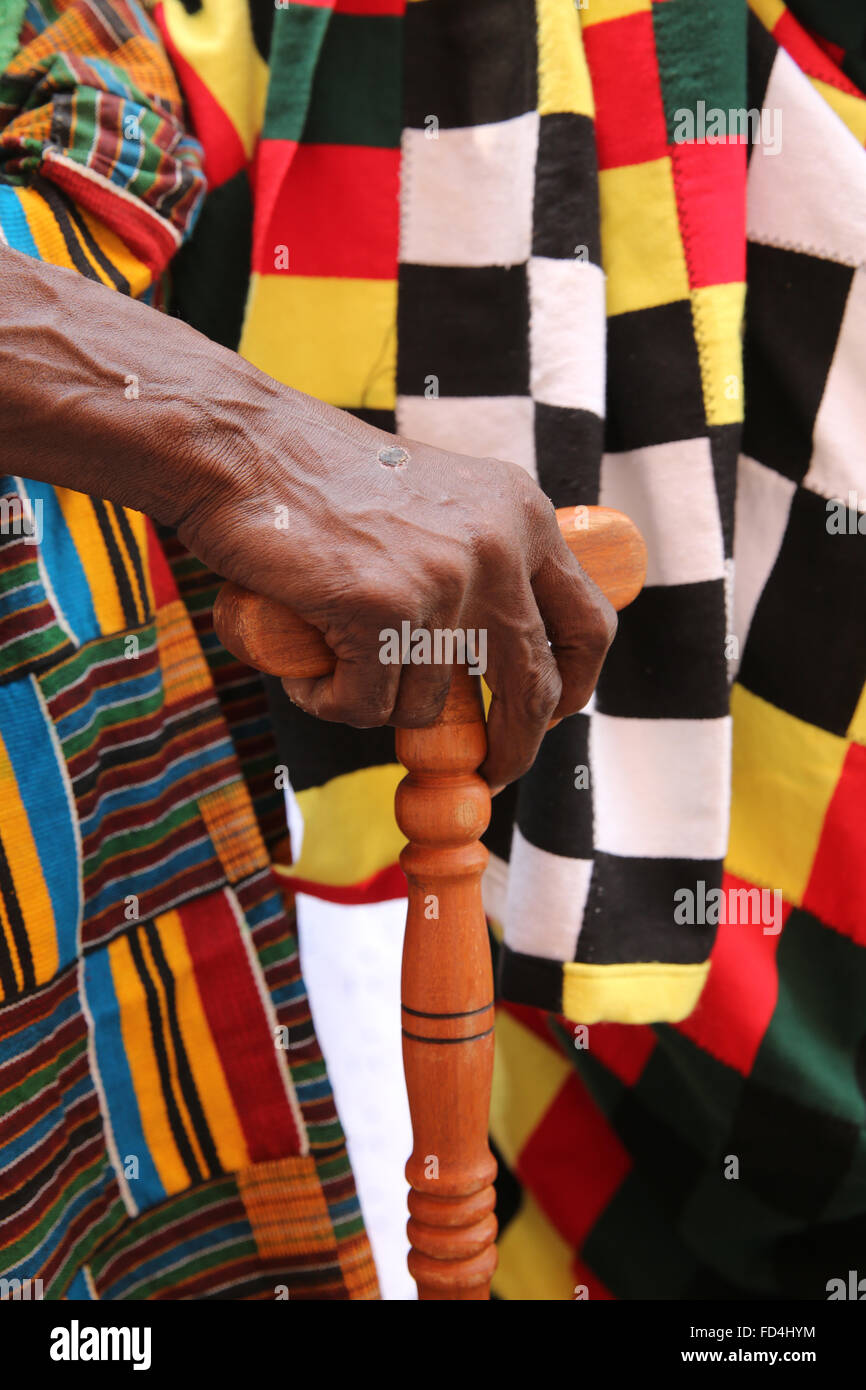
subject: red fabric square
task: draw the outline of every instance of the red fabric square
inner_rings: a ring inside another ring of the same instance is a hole
[[[858,89],[845,75],[826,49],[821,48],[787,9],[773,29],[773,35],[807,75],[827,83],[844,92],[858,97],[862,96]],[[837,50],[844,58],[844,50]]]
[[[760,924],[727,923],[719,925],[708,978],[697,1007],[687,1019],[675,1027],[711,1055],[744,1075],[748,1075],[775,1009],[778,993],[776,957],[781,934],[765,934]],[[725,873],[722,890],[755,888],[753,884]],[[782,903],[783,928],[791,909],[789,904]]]
[[[154,607],[158,609],[178,600],[179,594],[173,575],[162,547],[157,537],[153,523],[146,517],[145,524],[148,569],[154,601]]]
[[[601,22],[584,30],[583,38],[596,105],[596,134],[599,169],[603,169],[655,160],[668,153],[666,126],[657,63],[651,12],[642,12],[618,19]]]
[[[260,273],[297,275],[395,279],[397,274],[398,228],[399,150],[337,145],[298,145],[292,141],[263,140],[259,148],[255,174],[259,209],[254,230],[253,269]],[[283,246],[288,250],[288,266],[279,250]]]
[[[627,1086],[635,1085],[643,1071],[656,1043],[656,1039],[651,1027],[610,1023],[592,1024],[589,1033],[589,1050],[592,1056],[598,1060]]]
[[[852,742],[847,753],[837,785],[827,811],[802,905],[825,924],[847,935],[860,945],[866,946],[866,876],[863,871],[866,864],[866,747]]]
[[[517,1175],[530,1189],[549,1220],[567,1242],[579,1248],[629,1171],[632,1159],[576,1074],[568,1078],[520,1153],[516,1166]]]
[[[743,281],[746,274],[745,251],[747,145],[734,140],[715,144],[699,142],[676,144],[671,147],[674,181],[683,245],[691,288]]]

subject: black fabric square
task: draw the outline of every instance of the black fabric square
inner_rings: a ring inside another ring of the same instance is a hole
[[[747,284],[744,348],[745,410],[743,453],[799,483],[809,469],[814,423],[830,370],[854,269],[813,255],[750,243],[747,249]]]
[[[557,855],[588,860],[593,856],[592,792],[588,770],[589,716],[578,714],[564,720],[545,735],[534,764],[521,780],[517,806],[517,824],[525,839],[538,848]]]
[[[843,736],[852,718],[866,677],[866,538],[859,534],[829,534],[827,500],[802,487],[795,493],[782,546],[753,616],[739,672],[740,683],[759,697],[803,720]]]
[[[219,186],[209,190],[191,236],[178,252],[171,266],[171,312],[220,345],[236,350],[239,344],[248,291],[251,250],[252,202],[248,176],[245,168]]]
[[[675,1220],[705,1170],[703,1157],[694,1149],[650,1107],[643,1103],[639,1087],[625,1090],[611,1117],[613,1126],[633,1160],[642,1181],[648,1184],[658,1205],[669,1220]]]
[[[537,109],[537,24],[534,0],[439,0],[435,3],[407,4],[405,15],[404,119],[407,126],[424,129],[426,117],[434,115],[442,128],[459,128],[503,121]]]
[[[751,1301],[768,1301],[773,1295],[756,1292],[751,1288],[733,1284],[721,1275],[708,1268],[698,1270],[683,1292],[683,1300],[715,1301],[737,1301],[747,1299]]]
[[[490,1148],[497,1165],[497,1175],[495,1180],[496,1202],[496,1213],[500,1238],[508,1225],[518,1213],[521,1205],[523,1189],[506,1164],[495,1144],[491,1140]]]
[[[733,552],[733,541],[737,468],[742,436],[741,423],[709,427],[708,433],[710,442],[712,463],[720,513],[725,557],[731,559]]]
[[[560,962],[516,952],[502,945],[496,967],[497,994],[505,999],[517,1001],[521,1004],[537,1007],[558,1014],[562,1012],[562,966]]]
[[[821,1113],[749,1078],[742,1091],[725,1150],[739,1157],[739,1181],[770,1207],[805,1221],[816,1219],[840,1186],[851,1163],[858,1141],[858,1126],[826,1112]]]
[[[539,484],[557,507],[575,505],[595,505],[598,500],[600,465],[603,446],[604,422],[589,410],[553,406],[536,401],[534,426],[537,479]]]
[[[398,363],[398,394],[423,396],[429,376],[437,377],[440,396],[529,396],[529,305],[526,266],[460,268],[402,264],[399,271],[398,338],[401,347]]]
[[[514,782],[505,787],[491,802],[491,818],[487,829],[482,836],[482,842],[490,852],[507,863],[509,861],[514,825],[514,820],[519,790],[519,782]]]
[[[616,452],[706,435],[706,429],[699,362],[694,337],[690,301],[684,300],[662,306],[614,315],[607,322],[607,417],[606,450]]]
[[[626,858],[597,851],[575,959],[589,963],[606,964],[662,960],[677,963],[704,962],[712,948],[717,927],[707,924],[684,924],[674,921],[676,891],[687,887],[695,891],[698,881],[703,881],[708,891],[721,885],[721,861]]]
[[[363,407],[365,408],[353,408],[348,412],[357,418],[385,432],[392,434],[397,433],[396,414],[394,410]]]
[[[597,707],[602,713],[627,717],[701,719],[722,717],[728,713],[728,693],[725,655],[724,582],[720,580],[683,585],[655,586],[644,589],[635,601],[620,613],[617,635],[607,655],[597,689]]]
[[[274,0],[247,0],[253,37],[257,50],[266,63],[269,56],[275,10]],[[181,0],[188,13],[197,13],[202,7],[202,0]]]
[[[345,725],[319,720],[307,714],[289,700],[278,677],[264,677],[279,761],[288,768],[291,785],[296,792],[326,783],[332,778],[369,767],[396,762],[394,728],[356,729]]]
[[[780,1238],[776,1244],[773,1257],[774,1272],[780,1288],[791,1298],[827,1301],[828,1284],[831,1279],[842,1279],[847,1292],[849,1288],[849,1270],[857,1271],[856,1282],[866,1277],[866,1216],[860,1215],[835,1221],[810,1225]],[[866,1294],[858,1292],[858,1302]]]
[[[535,182],[533,256],[587,260],[597,265],[601,264],[598,191],[598,174],[593,120],[583,115],[560,113],[541,116]]]

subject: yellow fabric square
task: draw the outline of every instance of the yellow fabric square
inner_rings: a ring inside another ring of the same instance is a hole
[[[239,352],[266,373],[299,390],[344,408],[394,409],[396,394],[396,280],[253,275]]]
[[[813,86],[823,97],[853,134],[861,145],[866,145],[866,100],[844,92],[833,86],[818,79],[811,79]]]
[[[678,222],[671,159],[667,156],[658,160],[600,171],[599,176],[603,267],[607,276],[607,312],[609,316],[687,299],[689,292],[687,271]]]
[[[731,829],[726,869],[762,887],[781,889],[785,900],[799,907],[808,882],[825,815],[839,777],[848,746],[847,741],[781,711],[735,683],[732,693],[733,745]]]
[[[526,1190],[517,1214],[508,1224],[498,1242],[498,1268],[492,1283],[492,1290],[499,1298],[523,1301],[562,1301],[574,1298],[574,1249],[563,1238],[547,1218],[530,1193]]]
[[[497,1147],[510,1168],[514,1168],[523,1147],[573,1071],[566,1059],[505,1012],[499,1011],[496,1022],[496,1046],[490,1118],[490,1129]]]
[[[866,685],[864,685],[856,708],[847,732],[847,737],[856,742],[866,745]]]
[[[578,9],[581,25],[587,27],[598,23],[631,15],[636,13],[652,11],[651,0],[582,0],[576,7]]]
[[[652,961],[640,963],[594,964],[579,962],[566,962],[563,967],[563,989],[562,1014],[570,1020],[579,1023],[616,1022],[632,1025],[663,1022],[676,1023],[688,1017],[697,1004],[709,970],[709,961],[683,964]]]
[[[386,764],[366,768],[334,778],[322,786],[305,789],[296,795],[304,822],[304,835],[300,857],[289,869],[276,868],[278,872],[330,886],[347,886],[364,881],[395,862],[406,841],[394,818],[394,797],[397,786],[406,772],[400,764]]]
[[[538,46],[538,109],[540,115],[562,112],[594,116],[595,110],[590,77],[584,51],[578,13],[573,0],[537,0]]]
[[[692,290],[691,295],[693,323],[700,361],[704,406],[707,423],[713,426],[734,423],[743,419],[742,339],[741,332],[745,295],[745,284],[741,282],[708,286]]]
[[[205,5],[187,7],[182,0],[163,0],[164,20],[172,41],[219,104],[240,138],[248,157],[252,155],[256,140],[262,130],[269,75],[268,65],[259,53],[254,40],[249,7],[234,0],[211,0]]]
[[[786,11],[786,7],[782,0],[749,0],[749,7],[767,30],[771,33],[776,24]]]

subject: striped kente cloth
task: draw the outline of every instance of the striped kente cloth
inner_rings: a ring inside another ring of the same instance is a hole
[[[343,1138],[301,977],[292,910],[271,867],[266,844],[285,832],[281,796],[273,784],[274,749],[260,679],[227,656],[213,636],[210,612],[217,582],[141,515],[75,492],[7,475],[0,488],[0,1277],[40,1281],[45,1298],[102,1299],[195,1298],[375,1298],[377,1284]],[[127,294],[161,304],[167,264],[193,225],[205,189],[199,144],[185,132],[180,94],[156,30],[137,4],[116,0],[32,0],[5,8],[0,34],[0,234],[7,245]]]

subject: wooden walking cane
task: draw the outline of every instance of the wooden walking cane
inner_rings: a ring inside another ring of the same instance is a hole
[[[402,968],[402,1018],[404,1069],[413,1129],[413,1150],[405,1171],[409,1182],[409,1266],[422,1300],[487,1300],[496,1262],[495,1165],[487,1140],[493,1061],[493,977],[480,882],[488,854],[479,841],[490,816],[490,792],[476,771],[486,756],[486,733],[478,680],[463,666],[455,667],[447,702],[439,718],[429,728],[396,730],[397,755],[408,771],[396,795],[396,820],[409,841],[399,859],[408,881],[408,909]],[[298,678],[329,674],[335,658],[320,632],[274,601],[227,582],[218,596],[214,617],[218,637],[233,654],[268,674]],[[557,514],[562,534],[586,571],[618,610],[636,598],[645,577],[646,550],[638,529],[621,513],[602,507],[561,508]]]

